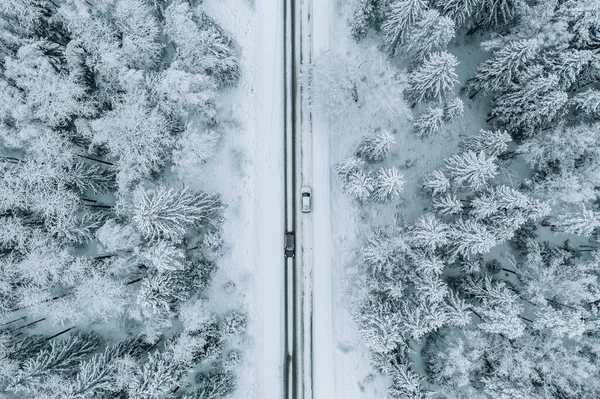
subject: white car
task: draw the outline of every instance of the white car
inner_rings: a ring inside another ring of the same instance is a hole
[[[311,189],[308,187],[302,187],[301,191],[302,201],[302,211],[303,213],[307,213],[311,211]]]

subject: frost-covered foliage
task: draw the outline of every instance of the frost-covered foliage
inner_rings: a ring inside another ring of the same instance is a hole
[[[405,172],[408,185],[419,175],[423,191],[406,199],[421,202],[424,214],[411,214],[409,225],[395,202],[383,227],[374,204],[365,200],[357,201],[361,223],[377,223],[363,240],[352,269],[356,274],[352,304],[359,331],[371,353],[373,367],[388,378],[388,398],[464,398],[575,399],[600,397],[598,324],[600,211],[598,203],[600,130],[599,60],[600,2],[581,0],[554,1],[490,0],[394,0],[382,6],[375,2],[360,2],[364,31],[372,27],[395,64],[409,67],[405,96],[417,111],[412,126],[417,136],[439,145],[444,124],[461,132],[460,151],[440,162],[433,171]],[[361,176],[363,184],[352,185],[361,198],[376,199],[377,172],[351,158],[337,165],[336,170],[345,187],[351,176]],[[487,57],[476,66],[470,46],[480,45]],[[480,116],[485,125],[479,132],[470,129]],[[384,159],[384,168],[395,165],[394,155]],[[462,86],[461,97],[454,97],[460,75]],[[409,126],[397,125],[386,128],[405,132]],[[459,118],[465,113],[471,119],[462,124]],[[487,30],[483,40],[475,34]],[[425,374],[417,373],[424,361]],[[476,115],[484,109],[489,115]]]
[[[235,320],[209,312],[207,296],[218,258],[223,252],[221,229],[224,205],[219,195],[188,189],[175,179],[180,175],[203,175],[198,171],[216,147],[224,118],[218,106],[225,86],[234,86],[239,77],[236,44],[199,6],[183,0],[31,1],[12,0],[0,2],[0,287],[0,396],[47,399],[121,398],[179,398],[188,392],[187,378],[199,363],[225,361],[224,349],[232,333],[244,334],[245,315],[237,309]]]

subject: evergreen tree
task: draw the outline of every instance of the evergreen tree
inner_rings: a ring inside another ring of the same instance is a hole
[[[440,101],[447,97],[452,90],[454,85],[458,83],[458,77],[455,72],[455,68],[458,64],[456,57],[449,53],[445,52],[430,53],[421,66],[409,75],[409,87],[407,91],[408,96],[417,103],[429,101]]]
[[[421,248],[429,252],[433,252],[444,246],[448,243],[448,226],[440,221],[432,214],[427,214],[420,217],[412,228],[410,235],[410,241],[412,245]]]
[[[86,335],[81,334],[74,335],[62,340],[59,339],[50,341],[50,347],[39,352],[34,356],[25,360],[15,374],[12,381],[7,389],[14,392],[27,391],[35,392],[53,373],[64,373],[69,371],[86,356],[94,351],[98,345],[98,338],[93,335]]]
[[[530,134],[536,129],[546,127],[548,123],[552,122],[566,112],[565,106],[568,104],[568,96],[566,92],[560,90],[556,90],[558,83],[558,77],[555,75],[541,76],[524,83],[521,89],[501,94],[497,99],[492,113],[492,117],[497,117],[497,124]]]
[[[454,256],[460,255],[468,258],[476,255],[488,253],[490,249],[499,244],[494,234],[487,229],[484,225],[470,219],[458,219],[454,224],[450,226],[449,235],[449,239],[451,246],[451,255]]]
[[[461,201],[453,194],[448,193],[448,194],[433,198],[432,205],[438,214],[443,215],[447,215],[460,214],[463,209],[463,205]]]
[[[365,202],[370,199],[373,193],[375,186],[375,182],[373,178],[370,173],[366,173],[360,170],[349,174],[343,186],[345,193],[346,191],[349,195],[360,203]]]
[[[542,43],[536,39],[524,39],[511,42],[493,53],[492,57],[479,66],[475,75],[466,82],[464,89],[475,92],[482,90],[488,92],[500,91],[509,88],[512,83],[519,83],[521,74],[529,67],[539,54]]]
[[[395,167],[381,167],[376,173],[374,180],[373,198],[380,202],[386,202],[397,201],[400,197],[403,190],[403,186],[405,182],[404,175],[399,172]]]
[[[173,362],[168,352],[159,353],[154,351],[149,357],[147,362],[137,367],[127,389],[128,397],[132,399],[164,399],[173,397],[173,390],[178,387],[182,378],[187,374],[188,370],[181,364]]]
[[[366,163],[363,159],[355,157],[349,157],[337,163],[333,167],[334,171],[342,182],[345,183],[352,174],[358,172],[366,166]]]
[[[428,107],[415,121],[412,125],[418,138],[425,138],[429,137],[434,133],[438,132],[442,127],[445,121],[445,117],[444,110],[438,107]]]
[[[445,165],[449,178],[455,183],[459,185],[466,183],[474,189],[482,188],[489,179],[493,178],[498,172],[494,157],[488,157],[482,152],[476,153],[472,151],[467,151],[461,154],[457,154],[450,157],[445,161]]]
[[[454,21],[457,28],[462,28],[470,22],[472,21],[472,17],[476,14],[484,1],[485,0],[435,0],[435,6],[441,10],[442,15],[449,17]]]
[[[458,97],[445,104],[443,109],[444,113],[444,122],[447,123],[451,122],[458,118],[462,116],[464,112],[464,102]]]
[[[165,10],[165,32],[174,44],[176,49],[172,65],[176,68],[191,73],[205,74],[211,76],[222,85],[234,85],[240,77],[240,68],[234,53],[234,44],[229,36],[207,15],[200,8],[196,12],[192,11],[190,5],[186,2],[179,0],[171,3]]]
[[[161,237],[171,240],[176,241],[181,239],[189,227],[203,225],[209,225],[218,226],[221,222],[223,206],[218,195],[203,193],[193,193],[187,189],[175,190],[160,186],[150,195],[142,190],[137,190],[136,199],[133,209],[132,220],[143,235],[152,241]]]
[[[364,38],[375,17],[376,11],[376,0],[356,0],[352,19],[350,23],[351,33],[352,38],[357,42]]]
[[[384,33],[386,43],[388,50],[391,54],[395,54],[399,45],[403,44],[410,29],[421,16],[424,11],[427,10],[427,2],[423,0],[398,0],[390,5],[390,9],[386,18],[382,25],[382,29]]]
[[[473,136],[469,136],[466,140],[461,143],[461,149],[464,151],[471,151],[477,153],[483,153],[488,156],[495,157],[500,155],[507,151],[508,147],[508,143],[512,141],[512,139],[506,131],[500,130],[485,130],[481,129],[479,134]]]
[[[455,36],[454,23],[450,18],[442,16],[437,10],[431,9],[424,11],[411,29],[406,41],[406,51],[417,61],[423,60],[425,56],[434,51],[443,51]]]
[[[450,189],[450,181],[446,175],[440,170],[436,170],[425,176],[422,183],[422,187],[425,192],[430,193],[433,197],[446,192]]]
[[[197,387],[194,399],[222,399],[230,397],[235,391],[236,383],[236,379],[233,373],[224,371],[215,371],[207,373],[198,373],[195,378]]]
[[[581,205],[578,212],[559,215],[554,225],[557,230],[567,233],[589,237],[600,225],[600,213],[594,211],[590,209],[587,209],[585,205]]]
[[[355,156],[364,160],[369,163],[375,163],[383,161],[390,153],[393,146],[396,142],[393,134],[386,130],[381,130],[364,137],[361,141],[355,153]]]

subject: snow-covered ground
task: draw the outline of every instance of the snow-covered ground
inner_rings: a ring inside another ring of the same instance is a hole
[[[242,76],[239,93],[230,100],[232,116],[240,121],[239,130],[226,136],[219,155],[220,161],[212,172],[215,180],[229,207],[226,216],[225,233],[230,249],[222,261],[214,290],[219,290],[226,281],[232,280],[237,284],[236,299],[249,314],[249,330],[244,349],[245,358],[236,398],[250,398],[266,399],[282,397],[282,366],[284,355],[283,326],[283,261],[282,257],[283,207],[283,170],[282,53],[282,1],[264,0],[245,1],[239,0],[205,0],[205,8],[222,26],[231,33],[241,47]],[[219,295],[216,306],[230,307],[232,298]]]

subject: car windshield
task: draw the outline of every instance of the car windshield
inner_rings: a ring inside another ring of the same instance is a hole
[[[307,197],[311,194],[308,193],[306,192],[302,194],[302,196]]]

